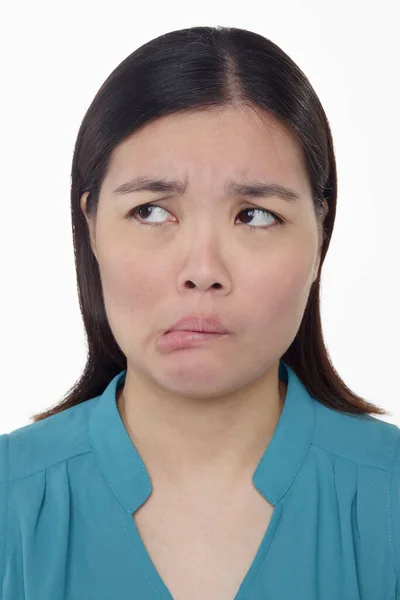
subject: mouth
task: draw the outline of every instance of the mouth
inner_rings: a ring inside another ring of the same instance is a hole
[[[227,333],[209,332],[190,330],[172,330],[164,333],[158,340],[157,347],[162,351],[167,352],[175,350],[179,350],[197,347],[227,337]]]
[[[196,315],[188,315],[180,319],[169,328],[165,333],[170,333],[174,331],[186,331],[200,333],[204,333],[225,334],[229,333],[222,323],[222,319],[216,313],[209,315],[198,314]]]

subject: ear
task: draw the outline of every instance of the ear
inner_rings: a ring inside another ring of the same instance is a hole
[[[314,276],[313,283],[317,279],[321,260],[321,256],[323,241],[323,223],[329,211],[329,206],[327,200],[324,198],[322,202],[324,209],[324,214],[322,218],[321,224],[318,225],[319,229],[319,242],[317,259],[314,270]]]
[[[95,231],[95,220],[93,217],[89,217],[87,213],[87,200],[90,193],[86,191],[81,197],[80,206],[86,220],[88,227],[90,243],[92,251],[97,260],[96,244]]]

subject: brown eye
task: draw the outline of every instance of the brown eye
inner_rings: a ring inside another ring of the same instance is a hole
[[[280,224],[282,224],[282,219],[270,211],[266,209],[256,208],[251,207],[244,210],[239,214],[246,214],[248,215],[250,219],[254,218],[254,215],[258,213],[262,215],[267,215],[271,217]],[[249,225],[250,228],[255,229],[263,229],[271,227],[269,226],[262,225],[258,227],[250,224],[246,222],[245,224]]]
[[[159,211],[163,211],[167,213],[167,210],[159,206],[152,204],[145,204],[134,208],[128,213],[127,218],[133,218],[139,221],[144,220],[144,222],[149,215],[147,214],[150,209],[150,214],[152,214],[154,209],[159,209]],[[165,223],[159,222],[154,223],[148,222],[150,223],[144,223],[154,227],[161,226]]]
[[[136,220],[141,224],[153,227],[158,227],[163,226],[166,222],[146,222],[146,220],[149,216],[149,210],[151,216],[157,210],[166,213],[170,212],[157,205],[148,203],[136,207],[129,212],[127,216],[128,220],[132,218]],[[249,226],[247,227],[251,230],[268,230],[278,225],[285,225],[285,221],[280,217],[271,211],[264,208],[250,207],[241,211],[240,215],[247,214],[244,221],[255,218],[253,216],[258,214],[272,217],[272,219],[276,221],[276,224],[262,225],[258,226],[252,225],[246,222],[242,224]]]

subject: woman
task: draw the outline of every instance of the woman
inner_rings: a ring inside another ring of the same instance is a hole
[[[398,499],[400,471],[399,428],[372,416],[386,412],[352,393],[333,368],[323,341],[319,302],[320,275],[334,226],[337,190],[336,167],[331,133],[324,110],[305,75],[280,48],[260,35],[236,28],[195,27],[165,34],[137,49],[112,72],[96,95],[81,124],[73,157],[71,207],[79,295],[89,349],[85,372],[61,403],[33,418],[33,423],[0,437],[1,524],[0,561],[4,599],[77,600],[161,600],[364,599],[400,598],[400,514]]]

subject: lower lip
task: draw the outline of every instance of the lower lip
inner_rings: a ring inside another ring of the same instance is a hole
[[[226,334],[216,333],[206,333],[191,331],[172,331],[162,335],[158,340],[158,347],[163,350],[174,350],[193,347],[197,346],[205,342],[211,341],[226,336]]]

